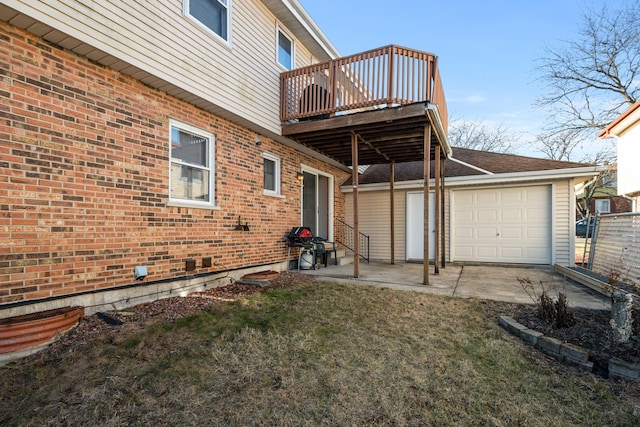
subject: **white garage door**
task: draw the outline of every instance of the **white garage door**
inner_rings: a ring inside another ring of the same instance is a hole
[[[457,190],[452,193],[452,261],[462,261],[543,264],[551,264],[551,195],[550,186],[521,187],[469,190]]]

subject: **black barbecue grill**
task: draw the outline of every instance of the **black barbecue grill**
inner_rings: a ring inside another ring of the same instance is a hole
[[[311,260],[310,264],[310,268],[316,269],[319,267],[317,266],[313,240],[313,234],[309,227],[293,227],[286,237],[286,242],[288,249],[287,261],[290,259],[291,248],[298,248],[299,252],[298,257],[298,271],[300,271],[303,258],[304,256],[306,260],[310,259],[304,255],[309,255]]]

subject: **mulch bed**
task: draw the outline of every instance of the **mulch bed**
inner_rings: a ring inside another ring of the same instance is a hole
[[[487,303],[493,307],[489,309],[498,315],[507,315],[512,317],[521,324],[546,335],[581,347],[590,352],[590,356],[596,367],[606,366],[610,358],[618,358],[631,363],[640,363],[640,320],[633,323],[634,333],[630,341],[624,344],[616,344],[613,339],[612,329],[610,325],[610,312],[606,310],[596,310],[580,308],[571,308],[570,310],[576,322],[571,326],[562,328],[555,328],[548,322],[538,316],[536,306],[493,302]]]
[[[190,294],[185,297],[173,297],[136,305],[122,310],[99,313],[81,318],[77,326],[41,351],[16,363],[33,363],[40,364],[61,358],[62,355],[82,346],[101,336],[119,331],[123,327],[136,325],[141,326],[154,322],[171,323],[181,318],[207,311],[214,305],[274,289],[288,286],[292,283],[308,282],[314,279],[309,276],[291,272],[284,272],[264,286],[258,286],[234,283]]]

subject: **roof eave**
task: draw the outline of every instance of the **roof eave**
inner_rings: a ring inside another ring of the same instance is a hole
[[[601,131],[597,136],[601,138],[605,138],[618,137],[623,133],[634,123],[640,120],[640,101],[638,101]]]
[[[542,181],[546,181],[562,179],[573,179],[577,178],[597,176],[601,171],[606,170],[606,166],[595,165],[585,167],[554,170],[550,170],[484,175],[477,175],[445,178],[445,187],[456,187],[474,185],[491,185],[521,182]],[[423,179],[417,179],[419,180],[399,181],[394,182],[394,189],[411,189],[423,187]],[[374,191],[389,190],[389,185],[388,181],[383,183],[361,184],[358,187],[359,191]],[[353,191],[352,185],[344,185],[340,187],[345,194]],[[434,179],[429,180],[433,183]]]
[[[446,129],[444,129],[444,125],[441,119],[440,112],[437,105],[432,103],[429,103],[426,108],[428,116],[429,116],[432,124],[435,127],[436,133],[438,136],[439,142],[447,158],[452,158],[452,149],[449,143],[448,138],[448,133]]]

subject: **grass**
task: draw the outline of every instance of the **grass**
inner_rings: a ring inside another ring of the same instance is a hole
[[[608,381],[559,364],[541,356],[500,329],[485,302],[367,287],[347,286],[317,282],[294,285],[215,306],[212,311],[168,324],[156,324],[141,330],[135,328],[103,337],[48,364],[18,363],[0,369],[0,424],[5,425],[291,425],[494,425],[498,426],[597,425],[640,425],[639,388],[637,384]]]

